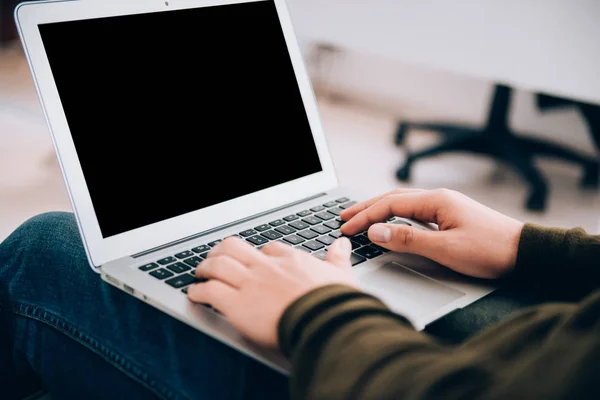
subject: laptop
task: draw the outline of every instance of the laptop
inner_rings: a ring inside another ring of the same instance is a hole
[[[275,239],[324,259],[328,246],[340,235],[340,211],[374,195],[339,185],[318,112],[318,107],[284,0],[83,0],[25,2],[14,11],[20,35],[54,144],[90,265],[104,281],[283,373],[289,373],[290,363],[276,351],[266,350],[245,339],[217,310],[189,302],[185,290],[195,283],[194,268],[225,237],[237,235],[258,248]],[[423,257],[387,251],[371,244],[364,232],[353,237],[352,267],[364,290],[377,296],[421,329],[436,319],[473,302],[494,290],[489,284],[460,276]],[[395,217],[390,222],[412,225],[419,229],[436,229],[432,225]]]

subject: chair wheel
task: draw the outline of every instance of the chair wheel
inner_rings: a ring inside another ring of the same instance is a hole
[[[395,143],[399,146],[403,144],[408,130],[408,125],[405,123],[400,123],[396,132]]]
[[[410,180],[410,168],[407,166],[405,166],[398,169],[396,175],[397,179],[401,181],[406,182]]]
[[[528,200],[527,198],[526,207],[529,211],[538,212],[544,211],[546,209],[547,195],[546,191],[540,190],[535,190],[530,193]]]
[[[597,163],[593,163],[585,168],[584,175],[579,185],[583,188],[596,188],[599,186],[600,176],[600,167]]]

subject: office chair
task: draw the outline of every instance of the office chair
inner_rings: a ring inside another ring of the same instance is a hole
[[[490,156],[512,167],[530,186],[530,191],[525,204],[530,211],[543,211],[546,206],[549,188],[546,180],[534,165],[533,157],[537,155],[553,157],[581,165],[583,169],[583,176],[580,183],[582,187],[598,187],[600,171],[600,165],[597,159],[591,158],[559,145],[533,138],[526,137],[515,133],[509,128],[509,111],[512,93],[512,89],[508,86],[496,84],[486,125],[481,129],[453,124],[418,122],[400,122],[396,133],[396,144],[400,146],[411,129],[429,130],[444,134],[446,138],[443,143],[415,153],[408,153],[404,165],[397,170],[397,178],[402,181],[409,181],[411,168],[416,161],[447,152],[470,152]],[[568,105],[577,105],[586,119],[598,147],[600,150],[600,107],[545,95],[538,95],[538,108],[544,109]]]

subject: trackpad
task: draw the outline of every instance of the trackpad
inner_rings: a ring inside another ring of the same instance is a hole
[[[393,310],[408,317],[415,318],[429,314],[454,301],[464,296],[464,293],[414,271],[396,262],[389,262],[359,278],[363,289],[379,298]]]

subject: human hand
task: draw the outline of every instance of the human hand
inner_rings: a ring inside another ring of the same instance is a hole
[[[373,243],[394,251],[417,254],[433,260],[457,272],[474,277],[491,279],[500,278],[514,269],[521,232],[524,224],[484,206],[460,193],[445,189],[431,190],[409,189],[399,189],[367,201],[359,203],[341,213],[341,217],[346,223],[340,228],[343,234],[351,236],[368,228],[368,236]],[[427,231],[405,225],[383,223],[393,216],[404,217],[437,224],[440,231]]]
[[[188,298],[197,303],[209,304],[226,316],[229,320],[243,335],[261,345],[271,348],[278,348],[278,323],[286,308],[303,295],[319,287],[331,284],[342,284],[359,287],[352,273],[350,261],[351,244],[347,238],[340,238],[329,247],[326,262],[299,250],[278,242],[272,242],[259,251],[240,238],[227,238],[210,252],[206,260],[199,264],[196,270],[196,277],[210,279],[188,289]]]

